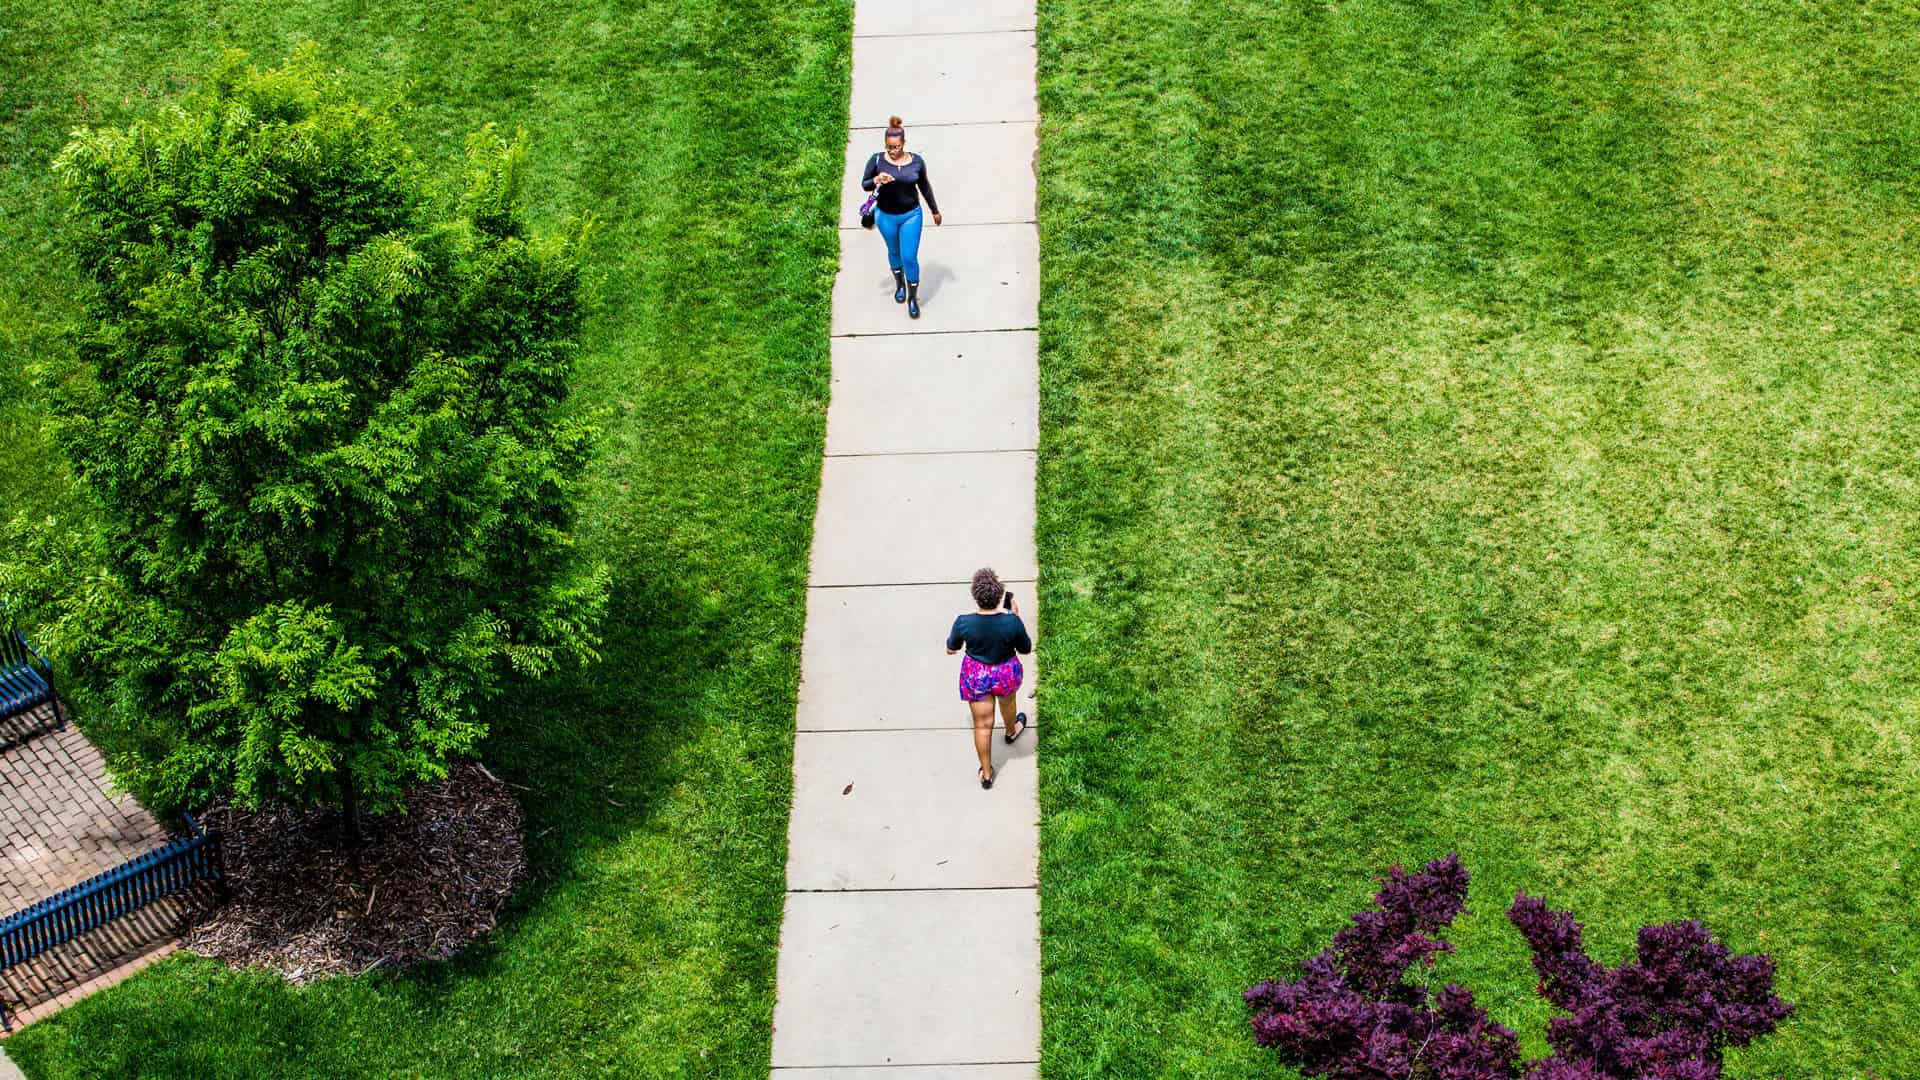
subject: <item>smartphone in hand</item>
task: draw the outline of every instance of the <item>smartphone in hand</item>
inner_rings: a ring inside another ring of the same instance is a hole
[[[1003,601],[1003,608],[1008,611],[1012,611],[1014,600],[1014,595],[1010,590],[1004,592]]]

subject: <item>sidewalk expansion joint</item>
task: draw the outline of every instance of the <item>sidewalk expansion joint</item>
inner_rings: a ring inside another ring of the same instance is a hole
[[[939,31],[916,33],[895,33],[857,34],[853,35],[853,40],[880,39],[892,39],[912,37],[942,37],[985,36],[999,34],[1031,34],[1036,32],[1035,27],[1029,26],[987,30],[959,31]]]
[[[901,587],[947,585],[971,585],[971,577],[963,579],[945,579],[925,581],[868,582],[854,583],[820,584],[808,583],[807,588],[814,589],[896,588]],[[1038,579],[1031,577],[1002,578],[1003,584],[1034,584]]]
[[[791,1072],[854,1069],[933,1069],[978,1066],[1039,1064],[1038,1059],[994,1059],[992,1060],[901,1063],[890,1062],[869,1064],[814,1066],[772,1066],[772,1072]]]
[[[785,891],[790,895],[810,895],[851,893],[866,894],[895,893],[963,892],[999,892],[1022,891],[1037,892],[1037,884],[1024,885],[988,886],[942,886],[883,888],[794,889],[790,888]]]
[[[965,450],[911,450],[889,451],[826,451],[823,456],[829,458],[917,457],[926,456],[959,455],[1022,454],[1037,454],[1037,447],[1017,448],[971,449]]]
[[[1035,324],[1012,327],[996,327],[944,330],[915,330],[862,332],[835,334],[830,336],[834,339],[873,337],[949,335],[962,334],[1035,332],[1038,328]]]
[[[914,128],[939,127],[963,127],[1016,125],[1037,126],[1038,121],[1031,119],[1021,119],[1019,120],[997,120],[951,121],[915,123]],[[849,132],[885,131],[885,125],[856,125],[849,128]]]
[[[969,734],[974,730],[970,724],[955,723],[946,725],[930,726],[842,728],[815,728],[795,727],[796,734],[811,734],[838,735],[842,734],[941,733]],[[1037,738],[1040,721],[1036,718],[1029,718],[1028,730],[1034,731]]]
[[[972,37],[1017,35],[1022,34],[1032,36],[1036,31],[1030,27],[1025,29],[1002,29],[967,31],[938,31],[914,33],[854,35],[856,41],[862,37],[873,38],[935,38],[968,36]]]

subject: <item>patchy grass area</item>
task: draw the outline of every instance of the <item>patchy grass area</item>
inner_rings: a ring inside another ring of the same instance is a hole
[[[466,133],[488,120],[530,131],[533,218],[545,228],[587,212],[604,223],[593,261],[604,277],[582,364],[580,403],[610,410],[603,461],[582,531],[617,574],[605,663],[569,684],[525,694],[498,714],[486,759],[523,791],[533,879],[497,934],[451,963],[298,987],[187,957],[166,962],[7,1041],[7,1052],[34,1077],[684,1076],[765,1078],[768,1060],[805,569],[824,426],[829,295],[837,252],[834,203],[843,156],[850,13],[846,0],[430,5],[379,2],[171,3],[130,8],[71,3],[0,6],[0,352],[0,508],[72,513],[69,483],[45,446],[37,385],[72,362],[59,328],[76,313],[74,269],[56,245],[62,216],[48,162],[76,125],[119,123],[182,90],[228,44],[271,64],[311,37],[369,100],[408,90],[408,129],[425,159],[451,167]]]
[[[1047,747],[1042,784],[1046,1076],[1235,1077],[1283,1074],[1252,1046],[1238,993],[1259,977],[1289,975],[1367,900],[1379,869],[1459,850],[1477,881],[1440,976],[1467,984],[1540,1055],[1547,1012],[1504,908],[1521,886],[1577,912],[1599,957],[1619,961],[1641,923],[1699,916],[1738,950],[1773,953],[1796,1014],[1777,1035],[1729,1058],[1735,1077],[1920,1076],[1920,930],[1912,905],[1920,890],[1920,355],[1920,113],[1920,11],[1907,5],[1602,1],[1581,5],[1383,2],[1194,5],[1186,0],[1041,0],[1041,215],[1043,241],[1041,523]]]

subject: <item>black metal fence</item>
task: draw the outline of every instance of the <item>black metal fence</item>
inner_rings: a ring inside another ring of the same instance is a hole
[[[184,815],[189,834],[35,904],[0,921],[0,972],[20,965],[79,936],[202,882],[223,880],[220,831],[203,832],[190,815]],[[11,1032],[11,1021],[4,1002],[0,1002],[0,1028]]]
[[[54,685],[52,666],[13,625],[5,625],[0,631],[0,751],[22,743],[35,735],[65,726],[65,716]]]

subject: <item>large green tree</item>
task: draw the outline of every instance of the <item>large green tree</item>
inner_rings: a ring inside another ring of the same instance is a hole
[[[525,139],[475,134],[463,183],[436,190],[409,151],[389,110],[358,103],[308,49],[272,71],[231,55],[183,104],[123,129],[79,131],[57,162],[74,204],[74,247],[94,290],[79,345],[90,376],[65,390],[57,429],[81,483],[101,507],[101,578],[88,586],[90,612],[112,609],[84,643],[83,669],[94,673],[94,724],[109,729],[118,779],[156,805],[173,807],[229,791],[244,803],[341,801],[357,827],[359,809],[391,809],[412,781],[443,776],[449,759],[473,753],[488,728],[483,708],[514,677],[542,677],[566,659],[591,660],[607,592],[606,571],[576,556],[571,526],[592,429],[566,402],[582,315],[581,228],[545,241],[530,235],[519,202]]]

